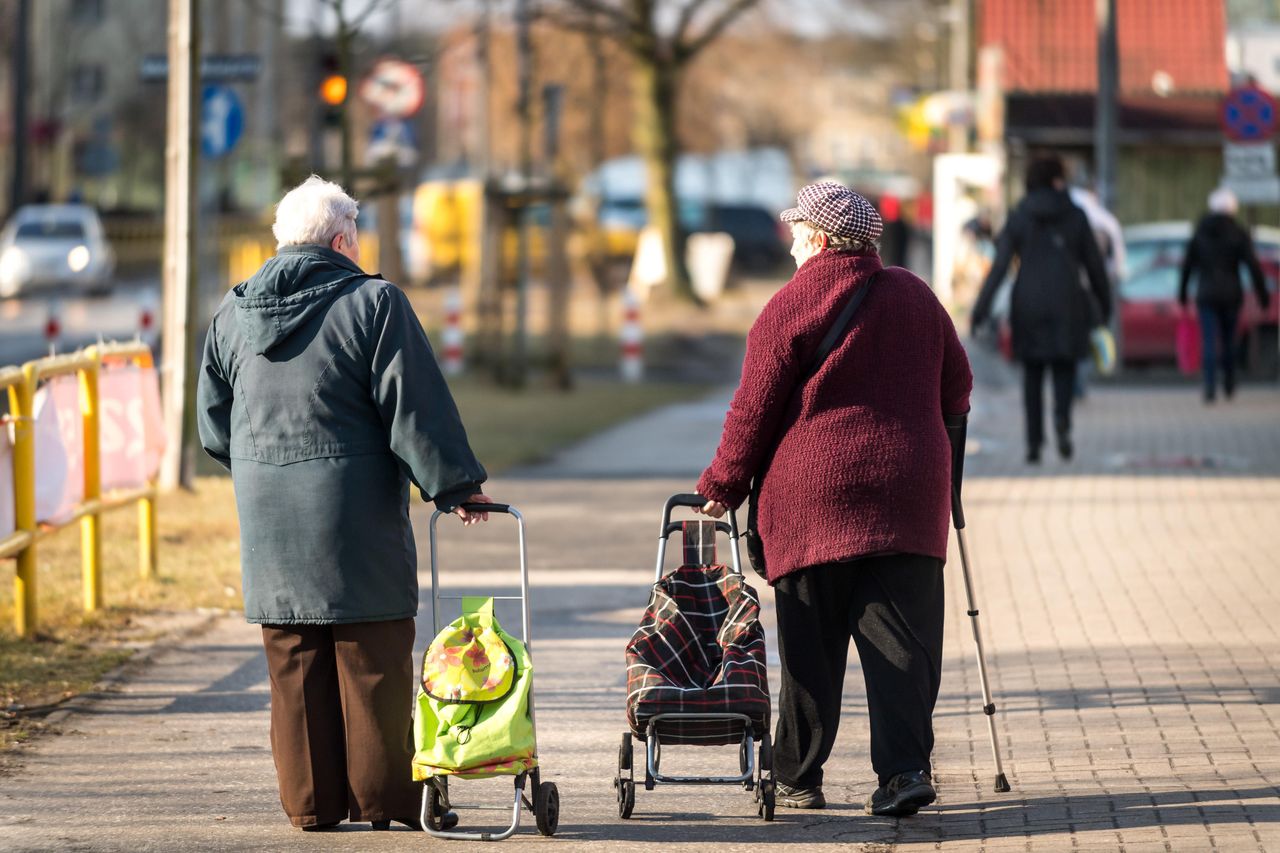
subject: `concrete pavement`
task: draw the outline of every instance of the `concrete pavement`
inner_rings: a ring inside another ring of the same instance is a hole
[[[843,730],[828,772],[827,811],[780,813],[772,825],[755,818],[750,796],[738,789],[661,787],[638,792],[635,818],[619,821],[609,783],[623,726],[624,680],[621,651],[645,604],[660,504],[669,493],[687,490],[714,447],[726,393],[709,404],[662,412],[587,443],[546,466],[495,482],[490,492],[523,508],[529,521],[539,733],[545,776],[560,785],[563,811],[559,836],[542,840],[529,824],[507,845],[590,845],[618,849],[758,849],[762,843],[864,850],[1280,850],[1280,595],[1274,582],[1280,543],[1280,394],[1272,387],[1246,387],[1230,405],[1202,407],[1194,388],[1096,388],[1078,414],[1078,460],[1068,465],[1050,459],[1039,471],[1022,467],[1016,387],[1004,369],[981,356],[966,492],[970,542],[1011,794],[995,794],[957,558],[948,563],[949,602],[943,684],[936,717],[939,802],[911,820],[864,817],[859,804],[872,787],[862,674],[850,663]],[[358,828],[316,836],[293,831],[279,812],[267,739],[266,677],[256,630],[232,618],[163,655],[137,677],[19,754],[20,767],[0,778],[0,850],[343,850],[406,849],[433,841],[411,832],[371,833]],[[441,541],[442,585],[495,591],[512,588],[510,519],[496,519],[479,530],[448,523]],[[509,782],[460,783],[453,791],[458,804],[507,802]],[[733,750],[670,750],[671,767],[733,767]],[[429,607],[422,608],[419,646],[429,640]],[[468,826],[502,816],[463,811]],[[417,510],[424,559],[426,514]]]

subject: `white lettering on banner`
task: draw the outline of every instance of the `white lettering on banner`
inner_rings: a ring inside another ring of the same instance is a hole
[[[143,487],[156,475],[165,445],[156,371],[130,366],[105,368],[99,375],[99,435],[102,491]]]
[[[69,375],[54,377],[40,387],[35,396],[36,514],[38,521],[54,524],[64,523],[73,515],[76,507],[83,500],[84,466],[78,377]]]

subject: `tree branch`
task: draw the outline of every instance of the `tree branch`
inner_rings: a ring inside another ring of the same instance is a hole
[[[706,4],[708,0],[689,0],[682,10],[676,27],[674,32],[673,43],[680,44],[683,40],[693,20],[697,14]]]
[[[682,64],[690,60],[722,34],[724,30],[746,11],[756,4],[759,0],[733,0],[719,15],[710,22],[705,30],[696,38],[691,41],[674,44],[674,51],[677,63]]]
[[[624,31],[636,29],[637,23],[632,17],[616,7],[600,0],[561,0],[564,4],[589,17],[599,16],[613,22],[616,27]]]

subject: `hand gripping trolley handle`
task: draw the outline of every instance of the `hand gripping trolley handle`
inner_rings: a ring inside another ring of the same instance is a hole
[[[514,797],[509,828],[497,833],[451,831],[445,828],[443,818],[449,808],[447,776],[436,776],[425,782],[420,812],[420,820],[424,830],[433,837],[452,840],[499,841],[510,837],[519,829],[522,805],[534,814],[538,831],[545,836],[552,836],[557,830],[560,809],[558,791],[554,782],[541,782],[539,767],[535,765],[530,771],[520,773],[514,777]],[[520,601],[522,626],[521,640],[528,649],[530,645],[530,610],[526,534],[523,516],[514,506],[500,503],[465,503],[461,506],[468,512],[484,512],[510,515],[517,522],[520,570],[520,594],[513,596],[483,596],[496,600]],[[438,510],[432,514],[429,533],[432,598],[432,629],[434,638],[441,630],[440,601],[445,600],[459,601],[476,595],[441,594],[439,580],[437,522],[443,513]],[[530,687],[528,706],[529,717],[536,733],[532,691]],[[531,799],[525,795],[526,781],[531,781]]]
[[[653,714],[644,724],[644,788],[652,791],[657,784],[741,784],[747,791],[754,791],[759,816],[768,821],[773,821],[775,808],[775,783],[772,767],[772,751],[766,710],[763,727],[746,712],[680,712]],[[739,774],[724,776],[677,776],[663,774],[660,767],[662,738],[665,726],[669,737],[673,726],[723,724],[727,728],[741,726],[742,735],[739,745]],[[626,819],[632,815],[635,803],[635,778],[632,733],[629,729],[622,738],[614,784],[620,818]],[[655,584],[662,581],[668,537],[685,529],[682,523],[670,521],[674,507],[701,507],[708,501],[705,497],[694,494],[677,494],[668,499],[663,510],[655,571]],[[721,521],[701,523],[729,536],[731,547],[732,574],[742,579],[738,528],[735,511],[729,510],[729,523]],[[767,683],[764,701],[768,708]]]

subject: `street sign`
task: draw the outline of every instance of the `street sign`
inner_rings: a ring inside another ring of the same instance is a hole
[[[243,132],[244,112],[239,98],[233,90],[226,86],[211,85],[203,87],[200,126],[202,152],[206,158],[215,159],[223,156],[233,149]]]
[[[261,66],[261,57],[256,54],[215,54],[202,57],[200,73],[201,80],[208,83],[253,82],[258,78]],[[162,53],[143,56],[140,66],[140,79],[145,82],[165,82],[168,77],[168,57]]]
[[[1255,85],[1233,88],[1224,99],[1221,116],[1222,127],[1228,138],[1237,142],[1260,142],[1271,138],[1277,127],[1277,103],[1270,94]]]
[[[1229,179],[1248,180],[1272,178],[1276,176],[1276,158],[1274,145],[1270,142],[1252,143],[1237,143],[1227,142],[1223,146],[1224,164],[1224,176]]]
[[[369,144],[366,149],[366,158],[369,165],[375,165],[390,156],[401,167],[412,166],[416,161],[418,150],[414,132],[411,124],[403,119],[395,118],[384,118],[376,121],[372,127]]]
[[[425,82],[416,67],[400,60],[384,59],[377,62],[370,73],[361,83],[359,89],[360,96],[386,116],[402,118],[412,115],[421,108],[425,99]]]

